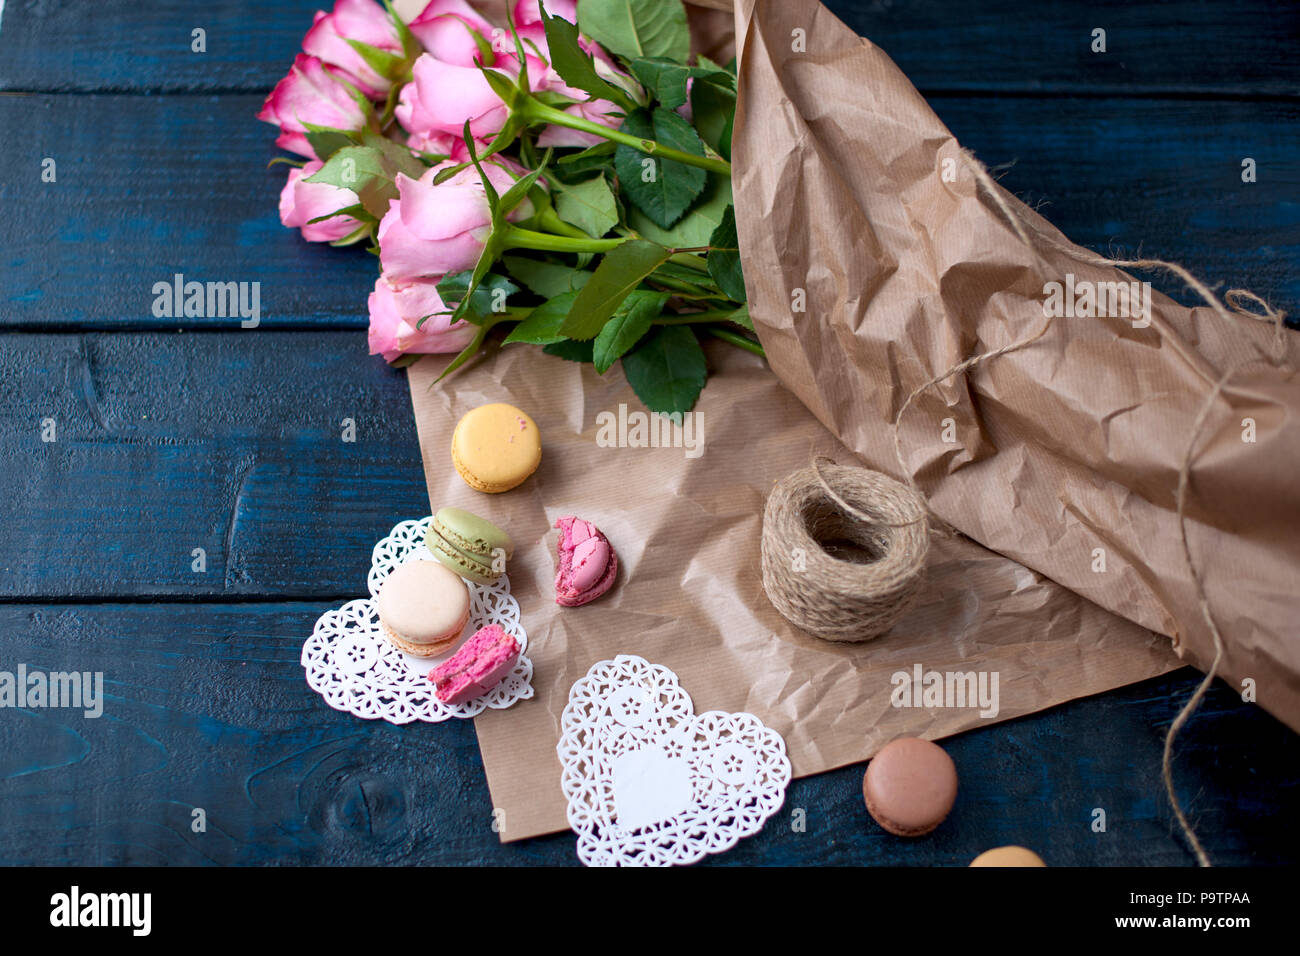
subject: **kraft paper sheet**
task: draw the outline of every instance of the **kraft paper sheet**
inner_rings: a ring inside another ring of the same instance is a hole
[[[967,536],[935,535],[921,599],[887,635],[864,645],[835,645],[797,631],[772,608],[761,587],[759,548],[763,503],[772,483],[820,454],[896,473],[889,422],[911,388],[970,354],[1023,337],[1042,316],[1042,269],[967,178],[944,184],[935,171],[959,146],[888,57],[814,2],[743,0],[732,36],[714,10],[691,13],[699,47],[723,51],[739,36],[741,98],[734,143],[736,206],[751,309],[771,364],[719,342],[707,345],[711,377],[696,408],[699,456],[682,447],[604,447],[598,415],[645,412],[616,366],[605,375],[523,345],[495,347],[437,386],[448,357],[428,357],[410,368],[409,380],[432,509],[455,504],[507,527],[517,544],[509,569],[535,668],[536,698],[475,719],[493,806],[505,812],[500,838],[511,841],[567,828],[555,746],[570,685],[599,660],[630,652],[674,669],[697,710],[749,711],[784,736],[797,777],[864,760],[899,734],[939,738],[1161,674],[1181,665],[1170,636],[1197,666],[1208,666],[1172,517],[1177,468],[1192,418],[1218,367],[1266,341],[1268,330],[1155,298],[1156,317],[1171,335],[1100,320],[1065,320],[1040,343],[938,387],[912,407],[901,432],[909,463],[939,515]],[[1251,368],[1208,424],[1193,483],[1192,536],[1224,629],[1237,637],[1225,672],[1256,677],[1262,703],[1296,726],[1300,714],[1300,666],[1294,640],[1300,505],[1290,487],[1300,468],[1300,392],[1293,376]],[[454,423],[474,406],[509,401],[530,412],[543,433],[543,464],[523,486],[496,497],[469,490],[450,465]],[[591,520],[607,534],[621,559],[620,577],[611,593],[583,609],[553,603],[555,519],[568,513]],[[997,674],[999,709],[894,707],[892,676],[921,670]],[[1242,447],[1232,423],[1250,413],[1259,420],[1259,443]],[[1112,272],[1070,263],[1068,270],[1094,281]],[[954,420],[956,444],[941,441],[943,418]],[[1106,549],[1107,571],[1091,571],[1097,546]],[[793,29],[805,30],[805,52],[790,49]],[[804,289],[806,312],[790,310],[795,288]]]

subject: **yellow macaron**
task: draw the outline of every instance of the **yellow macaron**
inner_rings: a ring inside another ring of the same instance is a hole
[[[476,408],[461,418],[453,434],[451,451],[454,468],[470,487],[486,493],[501,493],[518,486],[536,470],[541,461],[541,440],[537,426],[525,412],[507,403],[493,403]]]

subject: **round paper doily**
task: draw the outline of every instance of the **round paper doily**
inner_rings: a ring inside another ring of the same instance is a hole
[[[469,581],[471,604],[465,635],[495,623],[519,640],[522,652],[510,674],[487,694],[459,705],[447,705],[435,698],[435,686],[426,675],[451,654],[425,660],[402,653],[382,636],[373,598],[390,571],[408,560],[433,559],[423,542],[432,517],[401,522],[375,546],[367,582],[371,598],[352,601],[319,617],[300,657],[308,683],[334,709],[346,711],[364,719],[383,719],[399,725],[415,721],[438,722],[453,718],[471,718],[487,708],[502,709],[533,696],[531,662],[526,655],[527,637],[521,622],[519,605],[512,595],[507,576],[488,586]]]

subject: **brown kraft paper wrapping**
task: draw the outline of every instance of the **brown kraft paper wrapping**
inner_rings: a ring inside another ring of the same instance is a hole
[[[432,384],[447,358],[430,356],[410,368],[409,378],[432,509],[451,504],[477,512],[507,528],[517,545],[508,570],[534,661],[535,698],[475,719],[493,806],[505,811],[501,836],[505,842],[567,828],[556,745],[569,689],[597,661],[632,652],[676,671],[698,710],[751,711],[784,736],[796,775],[806,775],[864,759],[895,736],[907,733],[937,738],[1166,672],[1179,665],[1166,641],[963,537],[933,539],[928,580],[916,606],[884,637],[867,645],[833,645],[797,632],[772,608],[761,588],[759,549],[763,503],[773,482],[821,453],[846,462],[853,458],[759,359],[719,342],[705,346],[713,373],[696,409],[698,427],[678,434],[702,453],[690,458],[686,447],[603,447],[597,443],[599,413],[642,415],[645,410],[617,370],[598,377],[591,365],[578,365],[521,344],[492,349],[447,380]],[[528,411],[542,432],[544,457],[538,471],[516,490],[495,496],[472,491],[452,468],[449,451],[454,424],[465,411],[492,401],[508,401]],[[607,534],[620,558],[619,578],[609,594],[579,609],[554,604],[554,520],[569,513],[591,520]],[[919,664],[926,670],[997,672],[999,705],[997,716],[981,717],[978,709],[899,709],[891,706],[891,675]]]
[[[982,297],[956,268],[942,286],[912,263],[908,278],[894,265],[913,256],[917,236],[869,228],[867,210],[898,196],[893,178],[914,165],[913,189],[928,189],[921,167],[933,168],[936,146],[955,143],[892,63],[814,3],[760,4],[744,38],[734,174],[751,303],[772,366],[719,342],[706,344],[711,376],[696,409],[695,428],[675,434],[687,447],[609,447],[598,442],[600,413],[645,413],[617,367],[604,375],[524,345],[494,346],[446,381],[433,384],[448,357],[428,357],[410,368],[409,379],[431,505],[465,507],[506,526],[518,544],[508,569],[535,663],[535,698],[475,719],[493,806],[504,811],[500,838],[511,841],[567,828],[555,745],[569,688],[596,661],[631,652],[674,669],[698,710],[751,711],[784,736],[797,777],[864,760],[895,736],[912,734],[935,739],[1168,672],[1180,665],[1168,639],[1147,629],[1156,623],[1131,612],[1149,578],[1124,560],[1153,546],[1130,512],[1140,492],[1114,493],[1088,523],[1137,540],[1110,557],[1108,603],[1093,580],[1074,593],[1030,567],[1079,532],[1060,533],[1065,504],[1039,488],[1030,442],[1053,442],[1061,426],[1075,425],[1050,389],[1068,372],[1058,357],[1030,374],[1009,355],[975,376],[1034,396],[1037,415],[1009,440],[1000,421],[986,425],[972,451],[934,448],[935,398],[910,410],[904,436],[920,479],[943,516],[968,533],[1009,532],[1018,562],[965,537],[935,536],[920,600],[886,636],[864,645],[832,645],[795,630],[774,610],[761,589],[759,546],[763,504],[772,483],[821,454],[894,472],[888,429],[893,410],[913,384],[975,349],[976,338],[950,315],[947,285],[962,278],[961,313],[975,319],[987,307],[993,329],[977,339],[1022,333],[988,297],[1019,270],[1011,232],[980,207],[979,233],[942,208],[957,258],[989,283]],[[501,496],[469,490],[451,466],[449,448],[454,423],[469,409],[494,400],[515,403],[532,414],[543,434],[543,464],[523,486]],[[585,608],[562,609],[553,602],[555,519],[567,513],[589,519],[607,534],[620,556],[620,576],[612,592]],[[981,671],[998,679],[998,709],[893,707],[891,676],[920,666],[927,671]],[[939,393],[960,434],[988,415],[982,393],[964,381]],[[1109,387],[1139,385],[1095,343],[1077,358],[1080,379]],[[992,459],[1011,449],[1022,465],[951,497],[934,486]],[[790,68],[778,56],[796,24],[807,31],[809,58]],[[1143,439],[1139,450],[1178,452],[1180,438]],[[806,288],[808,312],[792,317],[788,288]],[[889,101],[914,124],[872,119]],[[697,38],[700,48],[724,49],[732,38],[711,32]],[[719,21],[708,11],[691,26],[713,31]],[[1203,455],[1195,477],[1199,502],[1208,461]],[[1101,455],[1096,484],[1116,469]],[[1174,368],[1156,382],[1188,377]]]
[[[1300,399],[1294,331],[1285,331],[1286,360],[1279,369],[1267,360],[1274,331],[1270,325],[1183,306],[1152,292],[1149,327],[1135,328],[1131,317],[1058,318],[1045,337],[922,393],[901,422],[901,439],[910,470],[939,516],[973,539],[1131,621],[1170,637],[1179,656],[1207,671],[1215,654],[1179,537],[1176,501],[1179,472],[1197,414],[1222,373],[1245,361],[1216,401],[1198,436],[1187,502],[1189,547],[1226,646],[1220,674],[1235,687],[1252,678],[1260,705],[1300,730]],[[812,0],[741,0],[736,18],[741,67],[732,174],[751,313],[775,374],[864,464],[898,476],[890,423],[910,390],[972,355],[1020,340],[1043,325],[1046,282],[1134,282],[1118,269],[1085,265],[1064,252],[1069,240],[1003,189],[1002,199],[1047,237],[1033,254],[960,163],[959,145],[888,56]],[[791,312],[792,289],[804,289],[806,313]],[[944,418],[955,422],[956,445],[940,439]],[[939,175],[946,158],[959,171],[955,183]],[[803,30],[804,52],[791,49],[794,30]],[[1106,572],[1093,571],[1098,548],[1105,554]]]

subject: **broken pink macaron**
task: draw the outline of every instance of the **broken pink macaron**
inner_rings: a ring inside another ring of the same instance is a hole
[[[556,581],[556,602],[562,606],[577,607],[593,601],[610,589],[616,577],[618,565],[617,557],[607,538],[590,522],[571,516],[558,518],[555,525],[561,532],[558,550]]]
[[[448,704],[460,704],[486,694],[502,681],[512,668],[520,653],[520,646],[517,640],[497,625],[488,625],[478,631],[448,660],[431,670],[428,676],[436,685],[435,695],[439,701]]]

